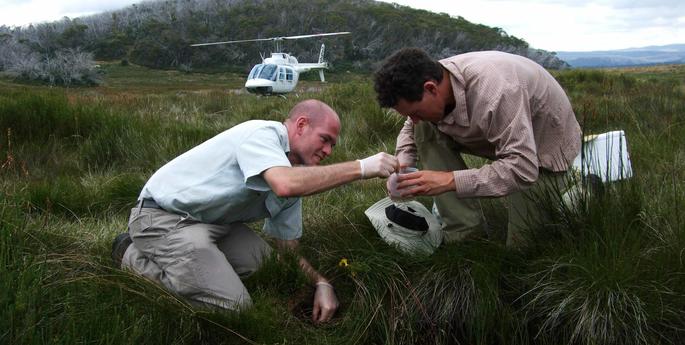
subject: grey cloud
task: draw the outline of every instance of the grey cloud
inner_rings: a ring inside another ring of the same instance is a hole
[[[685,17],[685,1],[681,0],[645,0],[641,1],[627,0],[548,0],[544,1],[536,0],[527,0],[530,2],[535,2],[549,4],[556,4],[573,8],[582,8],[593,4],[608,7],[612,10],[612,15],[606,19],[605,23],[608,27],[617,31],[625,31],[637,28],[658,27],[674,27],[683,26],[677,19]]]
[[[685,16],[685,3],[678,3],[671,6],[646,7],[638,8],[616,8],[616,15],[621,27],[628,29],[630,28],[659,27],[678,27],[683,25],[677,20]]]

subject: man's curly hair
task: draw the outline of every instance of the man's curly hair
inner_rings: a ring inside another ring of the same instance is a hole
[[[426,81],[434,80],[438,83],[442,81],[443,74],[441,64],[433,59],[425,52],[418,48],[403,48],[386,59],[375,73],[374,78],[374,88],[377,94],[377,99],[381,107],[394,107],[400,98],[412,102],[421,100],[423,95],[423,85]]]

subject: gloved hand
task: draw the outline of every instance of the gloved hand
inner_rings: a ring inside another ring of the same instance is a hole
[[[317,282],[313,305],[312,321],[315,323],[327,322],[331,319],[337,309],[339,304],[332,285],[325,282]]]
[[[374,155],[358,161],[360,162],[361,174],[361,179],[366,179],[376,177],[387,177],[391,174],[399,169],[399,162],[395,156],[382,152],[381,152]]]

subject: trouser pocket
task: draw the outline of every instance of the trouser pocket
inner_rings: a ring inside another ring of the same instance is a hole
[[[167,234],[174,229],[179,220],[180,216],[162,210],[145,208],[139,209],[136,208],[131,211],[131,215],[129,221],[129,232],[135,246],[151,259],[163,252],[167,245]]]
[[[139,233],[145,231],[151,227],[151,215],[144,211],[140,211],[138,208],[134,208],[131,212],[128,224],[129,232],[131,235]]]

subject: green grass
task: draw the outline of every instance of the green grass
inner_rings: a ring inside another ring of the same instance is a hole
[[[283,120],[294,103],[313,96],[330,104],[339,112],[344,126],[337,146],[328,163],[354,159],[383,150],[392,152],[402,119],[394,113],[377,108],[368,76],[337,75],[317,93],[304,92],[319,83],[307,81],[299,92],[287,96],[266,98],[230,91],[242,87],[242,76],[231,74],[190,74],[103,63],[107,81],[100,87],[62,89],[17,84],[0,79],[0,343],[17,344],[250,344],[680,344],[685,338],[685,147],[685,92],[682,76],[685,69],[575,70],[555,74],[567,91],[586,134],[623,128],[627,136],[635,177],[607,187],[604,195],[581,202],[588,207],[557,212],[552,222],[534,231],[532,247],[522,252],[505,248],[506,203],[496,199],[481,201],[492,232],[490,239],[442,246],[432,257],[405,256],[381,241],[362,212],[385,194],[383,180],[361,181],[304,199],[303,253],[319,271],[332,278],[342,306],[331,324],[316,327],[309,321],[312,290],[291,258],[272,260],[245,282],[254,299],[254,307],[240,314],[199,310],[142,278],[111,267],[109,254],[112,237],[125,230],[129,209],[147,178],[166,161],[233,125],[249,119]],[[468,163],[478,165],[484,161],[468,157]],[[338,265],[344,257],[350,266]]]

